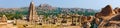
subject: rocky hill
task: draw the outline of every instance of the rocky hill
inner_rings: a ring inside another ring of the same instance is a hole
[[[53,15],[57,16],[59,14],[76,14],[89,16],[90,15],[94,15],[96,12],[97,11],[93,9],[79,8],[63,8],[57,7],[53,7],[47,4],[42,4],[38,6],[36,6],[36,8],[38,15],[45,15],[46,16]],[[15,19],[16,17],[19,18],[22,16],[20,15],[27,15],[28,13],[28,7],[22,7],[20,8],[0,8],[0,16],[6,14],[4,15],[8,15],[8,17],[12,15],[14,15],[13,18],[15,15]]]

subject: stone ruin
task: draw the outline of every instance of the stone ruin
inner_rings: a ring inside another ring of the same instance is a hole
[[[3,15],[0,20],[0,23],[7,23],[7,17],[4,15]]]
[[[0,19],[0,28],[7,28],[7,18],[4,14]]]
[[[71,18],[71,26],[77,26],[78,24],[76,22],[78,22],[80,24],[79,26],[82,28],[90,28],[92,25],[91,24],[93,23],[99,25],[95,27],[94,25],[94,28],[110,28],[110,26],[114,26],[113,28],[117,27],[116,28],[119,28],[120,27],[120,8],[116,8],[113,10],[112,7],[110,5],[105,6],[104,8],[103,7],[101,11],[95,14],[95,16],[76,16],[76,15],[70,15],[70,18]],[[28,21],[31,21],[34,22],[34,21],[39,21],[41,26],[44,21],[43,21],[43,18],[39,19],[40,17],[39,18],[35,9],[34,3],[32,2],[30,3],[30,7],[29,7],[29,13],[27,18],[28,18]],[[0,20],[0,23],[7,23],[7,19],[5,15],[3,15]],[[67,23],[67,19],[66,18],[67,18],[67,15],[61,15],[62,16],[61,18],[62,18],[61,23]],[[55,18],[49,19],[51,24],[56,24],[56,22],[58,22],[58,19],[55,17]],[[75,18],[77,18],[76,20]],[[47,22],[47,21],[46,21]],[[112,27],[111,28],[112,28]]]
[[[65,19],[65,15],[62,15],[62,19],[61,23],[67,23],[67,20]]]

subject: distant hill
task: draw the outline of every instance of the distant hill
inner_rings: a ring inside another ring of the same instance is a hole
[[[80,8],[63,8],[57,7],[53,7],[47,4],[42,4],[38,6],[36,6],[36,8],[38,15],[43,15],[47,16],[52,15],[56,15],[57,16],[59,14],[76,14],[89,16],[90,15],[94,15],[97,11],[93,9]],[[28,7],[23,7],[19,8],[0,8],[0,13],[1,15],[0,16],[4,14],[9,15],[7,14],[12,14],[16,16],[17,15],[19,17],[21,15],[27,15],[28,13]],[[19,14],[20,14],[20,15],[19,15]]]
[[[47,4],[42,4],[38,6],[37,5],[36,9],[38,13],[38,14],[42,15],[40,14],[47,13],[60,13],[58,14],[63,13],[77,13],[84,12],[82,13],[86,12],[91,13],[95,13],[97,11],[93,9],[80,8],[63,8],[57,7],[53,7]],[[12,13],[18,11],[16,12],[21,12],[25,15],[27,15],[28,9],[28,7],[23,7],[19,8],[0,8],[0,12],[8,12]]]
[[[96,13],[97,11],[93,9],[80,8],[63,8],[57,7],[53,7],[47,4],[46,6],[45,4],[43,5],[37,6],[36,9],[39,15],[48,14],[52,15],[52,14],[56,15],[54,14],[60,14],[61,13],[65,14],[66,13],[73,14],[74,13],[81,14],[85,15],[83,14],[88,15],[95,15],[90,13]],[[28,11],[28,7],[25,7],[21,8],[21,10],[26,11]],[[88,13],[90,14],[86,14],[86,12]]]

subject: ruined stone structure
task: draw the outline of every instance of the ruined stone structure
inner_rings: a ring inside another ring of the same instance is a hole
[[[0,20],[0,23],[7,23],[7,17],[4,15],[3,15]]]
[[[0,19],[0,28],[7,28],[7,18],[4,14]]]
[[[35,6],[33,0],[30,4],[29,9],[28,20],[29,21],[37,21],[39,18],[35,9]]]

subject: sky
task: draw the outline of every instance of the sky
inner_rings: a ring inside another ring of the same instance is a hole
[[[39,6],[41,4],[48,4],[54,7],[58,7],[67,8],[81,8],[94,9],[100,9],[106,6],[106,5],[110,5],[114,8],[113,9],[116,7],[120,7],[120,0],[33,0],[36,6]],[[15,8],[24,7],[28,7],[31,1],[32,0],[0,0],[0,8]]]

